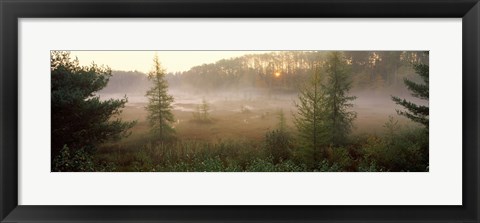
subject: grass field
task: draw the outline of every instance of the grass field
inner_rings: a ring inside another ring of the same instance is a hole
[[[294,141],[296,133],[296,128],[293,121],[295,109],[293,99],[284,97],[258,100],[209,100],[209,122],[199,122],[194,119],[194,114],[201,100],[180,100],[174,103],[172,111],[176,120],[173,124],[177,139],[174,143],[166,144],[154,140],[150,132],[150,128],[147,121],[146,102],[140,102],[128,103],[121,114],[121,119],[131,121],[136,120],[137,124],[131,129],[131,135],[118,141],[106,143],[98,148],[95,157],[97,161],[115,164],[115,171],[263,171],[307,171],[307,167],[294,158],[285,163],[274,164],[273,158],[266,149],[265,140],[266,134],[278,128],[278,115],[280,111],[284,112],[289,134]],[[357,117],[351,138],[362,138],[364,146],[372,146],[368,143],[383,143],[377,140],[375,136],[382,136],[386,130],[384,126],[390,116],[394,116],[400,125],[415,127],[411,122],[396,115],[394,108],[382,105],[382,101],[358,100],[360,102],[352,108],[357,112]],[[320,166],[321,171],[338,171],[342,168],[349,171],[355,171],[361,157],[354,158],[363,154],[356,148],[350,147],[345,149],[335,150],[330,150],[330,156],[337,162],[341,162],[344,166],[340,167],[325,163]],[[379,146],[373,145],[374,150]]]
[[[296,111],[294,104],[294,95],[290,97],[268,99],[260,98],[256,100],[214,100],[208,101],[211,108],[209,115],[211,122],[205,123],[197,122],[193,120],[193,114],[196,110],[197,106],[201,104],[201,99],[196,101],[188,100],[179,101],[174,103],[173,113],[176,120],[173,124],[178,138],[186,140],[196,140],[214,142],[219,140],[236,139],[246,139],[256,141],[262,141],[268,131],[276,129],[278,124],[278,114],[282,110],[284,114],[289,128],[291,132],[295,132],[295,126],[293,122],[293,115]],[[357,112],[357,117],[354,122],[353,134],[381,134],[384,130],[383,124],[387,121],[389,116],[393,116],[398,120],[400,124],[408,125],[412,123],[403,117],[396,115],[395,109],[392,102],[383,100],[362,100],[361,97],[352,109]],[[122,140],[119,143],[127,142],[142,137],[149,132],[149,127],[146,120],[147,114],[144,106],[148,105],[144,102],[137,102],[135,103],[128,103],[121,114],[121,119],[131,121],[136,120],[137,124],[131,129],[132,135],[128,138]]]

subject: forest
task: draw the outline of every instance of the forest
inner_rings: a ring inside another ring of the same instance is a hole
[[[51,148],[51,171],[56,172],[388,172],[429,172],[429,120],[429,52],[419,51],[274,51],[251,53],[236,57],[226,57],[215,62],[196,65],[185,71],[167,71],[158,55],[153,55],[150,72],[114,70],[107,64],[82,66],[70,51],[51,51],[51,109],[52,113]]]

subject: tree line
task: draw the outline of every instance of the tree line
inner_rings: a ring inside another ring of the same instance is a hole
[[[170,73],[169,78],[172,87],[180,87],[185,90],[194,89],[198,91],[206,91],[232,89],[254,88],[272,91],[297,92],[299,86],[309,78],[312,69],[321,64],[327,63],[329,53],[325,51],[281,51],[261,54],[252,54],[229,59],[224,59],[213,63],[192,67],[189,71]],[[423,63],[428,64],[428,58],[423,52],[411,51],[343,51],[345,61],[352,71],[351,78],[353,87],[360,90],[367,89],[381,89],[387,87],[402,87],[402,79],[407,78],[418,80],[411,66],[412,63]]]
[[[171,89],[177,89],[185,92],[198,93],[207,93],[213,91],[242,91],[246,89],[254,89],[290,93],[298,93],[299,87],[309,78],[314,67],[327,62],[328,58],[328,52],[320,51],[281,51],[261,54],[252,54],[234,58],[220,60],[214,63],[205,64],[193,67],[187,71],[179,72],[166,72],[165,77]],[[411,64],[419,63],[428,64],[428,57],[423,52],[413,51],[344,51],[345,62],[351,71],[352,90],[381,90],[387,88],[404,88],[403,79],[407,78],[413,81],[422,81],[416,74]],[[133,94],[146,91],[152,85],[145,74],[138,71],[113,71],[108,85],[100,93],[128,93]]]

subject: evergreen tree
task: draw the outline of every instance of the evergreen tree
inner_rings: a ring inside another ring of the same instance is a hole
[[[327,137],[328,143],[335,145],[343,144],[351,130],[353,121],[356,117],[356,112],[348,110],[354,105],[351,102],[357,98],[354,96],[349,96],[348,93],[351,88],[350,68],[341,52],[331,52],[328,56],[325,66],[326,74],[326,82],[323,87],[325,92],[325,99],[324,108],[325,112],[324,121],[325,127],[328,132],[328,136]]]
[[[324,109],[323,107],[325,99],[325,93],[322,89],[320,68],[316,65],[313,69],[313,74],[311,78],[304,86],[299,89],[298,102],[294,102],[298,112],[294,116],[294,122],[298,130],[299,134],[300,143],[303,147],[302,151],[307,158],[315,164],[319,161],[324,152],[324,151],[321,145],[325,144],[326,129],[324,127]]]
[[[167,91],[168,89],[168,84],[165,78],[166,73],[164,69],[162,68],[157,55],[156,54],[153,61],[154,63],[154,67],[152,71],[148,75],[150,81],[152,81],[153,85],[150,90],[147,91],[146,95],[149,101],[149,103],[146,108],[148,112],[148,120],[151,127],[151,130],[154,135],[158,136],[160,140],[167,140],[171,138],[174,134],[174,130],[171,125],[174,121],[174,117],[171,111],[173,107],[172,106],[174,99]]]
[[[107,67],[103,67],[93,64],[90,66],[80,66],[78,59],[72,60],[69,52],[53,51],[51,55],[51,106],[52,124],[51,128],[52,150],[52,160],[59,155],[61,148],[68,147],[74,153],[80,150],[91,153],[96,146],[101,143],[111,139],[118,139],[129,135],[128,131],[136,122],[124,122],[118,116],[121,112],[121,110],[127,102],[127,98],[119,100],[110,99],[102,102],[96,92],[104,88],[107,84],[111,75],[111,70]],[[56,163],[52,162],[52,168]]]
[[[287,131],[287,127],[286,120],[283,110],[280,110],[278,114],[278,128],[274,130],[267,133],[265,138],[266,140],[266,148],[268,152],[269,152],[273,159],[274,165],[288,159],[291,154],[291,149],[292,145],[290,133]]]
[[[202,104],[198,105],[196,109],[196,112],[193,113],[193,117],[195,121],[205,123],[210,122],[209,113],[210,109],[210,105],[208,103],[205,99],[202,99]]]
[[[317,164],[320,158],[325,158],[325,151],[328,146],[333,145],[337,145],[345,143],[347,136],[351,130],[353,121],[356,117],[356,113],[348,109],[354,105],[350,102],[356,99],[356,97],[348,95],[351,85],[349,66],[344,58],[342,53],[338,52],[334,52],[329,55],[323,67],[325,74],[324,78],[321,75],[321,71],[318,65],[314,66],[314,72],[310,81],[304,87],[300,88],[299,98],[299,102],[295,104],[297,108],[297,113],[295,116],[295,124],[299,132],[301,143],[308,155],[312,156],[313,164]]]
[[[421,124],[425,126],[428,131],[429,121],[429,107],[427,106],[414,104],[414,103],[398,97],[392,95],[392,100],[397,104],[402,106],[408,111],[403,111],[397,110],[398,114],[406,117],[413,121]],[[429,65],[422,63],[415,63],[413,66],[416,73],[420,76],[424,83],[417,83],[405,78],[404,82],[407,87],[412,93],[411,95],[417,98],[428,101],[429,97]],[[428,55],[428,52],[425,53]]]
[[[278,130],[282,132],[286,132],[287,131],[287,127],[285,115],[284,114],[283,109],[280,109],[278,113]]]
[[[199,107],[199,110],[201,114],[203,120],[205,120],[205,121],[209,120],[209,115],[210,107],[206,100],[204,99],[202,99],[202,103]]]

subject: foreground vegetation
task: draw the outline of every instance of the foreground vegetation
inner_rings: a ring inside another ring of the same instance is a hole
[[[229,140],[214,142],[188,141],[156,142],[150,137],[140,138],[120,144],[116,143],[104,146],[97,150],[93,156],[82,150],[74,152],[65,147],[62,151],[61,156],[57,157],[58,169],[62,171],[90,171],[153,172],[157,171],[164,172],[303,172],[330,172],[344,171],[349,172],[367,172],[390,171],[400,172],[407,171],[413,172],[428,171],[428,135],[423,128],[401,126],[392,119],[384,125],[385,135],[362,135],[353,137],[346,146],[338,147],[331,147],[327,149],[325,159],[315,163],[303,153],[304,149],[297,147],[291,134],[284,134],[277,130],[268,133],[263,142],[253,142],[245,140]]]

